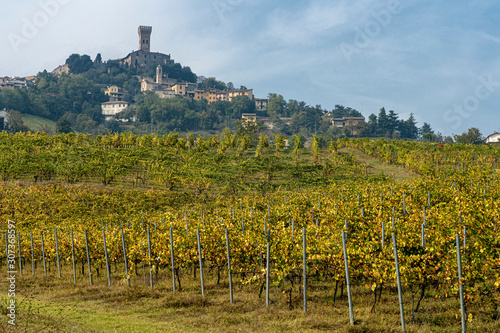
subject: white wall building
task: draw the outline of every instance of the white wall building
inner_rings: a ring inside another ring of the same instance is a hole
[[[486,143],[488,144],[495,143],[499,143],[500,141],[500,133],[496,132],[490,135],[486,138]]]
[[[106,120],[109,120],[129,106],[129,103],[125,101],[110,101],[101,104],[102,113],[105,117]]]

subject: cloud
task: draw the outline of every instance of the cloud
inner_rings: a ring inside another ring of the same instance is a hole
[[[310,44],[316,42],[327,34],[335,33],[333,29],[340,26],[346,22],[348,18],[347,7],[343,4],[321,1],[313,1],[306,7],[295,8],[293,11],[285,7],[276,8],[267,18],[267,28],[265,34],[273,41],[278,41],[289,46],[299,44]]]
[[[500,37],[498,37],[488,34],[484,32],[478,32],[477,34],[481,37],[487,40],[488,40],[492,41],[496,43],[500,43]]]
[[[311,105],[319,104],[330,110],[337,104],[355,107],[366,116],[384,106],[406,118],[410,112],[414,112],[420,124],[426,121],[436,128],[450,128],[442,118],[445,111],[474,92],[478,77],[491,74],[500,79],[500,36],[497,22],[500,6],[496,0],[479,0],[472,3],[462,2],[415,0],[341,0],[337,1],[317,0],[302,1],[296,0],[196,0],[177,2],[154,0],[144,3],[128,0],[117,2],[62,0],[39,0],[35,1],[5,1],[2,5],[0,28],[4,33],[0,38],[0,76],[30,75],[44,69],[52,70],[72,53],[88,54],[93,58],[99,51],[105,60],[122,57],[138,47],[137,25],[153,25],[152,50],[169,54],[178,62],[191,67],[194,73],[252,87],[257,96],[264,97],[270,92],[282,93],[286,99],[304,100]],[[60,1],[65,3],[32,38],[21,44],[17,53],[8,38],[9,31],[21,35],[25,17],[29,20],[42,9],[40,2]],[[354,45],[356,34],[377,20],[377,15],[388,9],[389,3],[401,3],[401,10],[371,38],[365,47],[359,48],[348,63],[338,46],[344,43]],[[482,132],[490,132],[498,121],[497,106],[500,102],[500,93],[493,93],[456,132],[461,132],[474,125],[483,127]]]

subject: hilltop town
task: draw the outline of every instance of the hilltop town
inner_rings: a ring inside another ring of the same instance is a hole
[[[43,71],[34,76],[10,78],[0,76],[0,111],[0,127],[11,131],[26,130],[39,130],[47,132],[67,132],[72,131],[98,134],[110,131],[130,131],[140,134],[155,132],[162,133],[173,132],[196,132],[212,134],[227,128],[234,131],[255,123],[254,130],[287,135],[298,134],[306,138],[318,133],[322,144],[333,138],[362,136],[416,139],[425,136],[430,141],[444,140],[440,134],[433,131],[429,124],[425,123],[419,128],[412,113],[407,120],[399,119],[394,110],[387,111],[382,107],[376,116],[373,112],[367,121],[358,110],[338,104],[333,110],[326,110],[317,105],[312,107],[303,101],[289,100],[278,94],[270,93],[264,98],[254,96],[253,89],[242,85],[237,89],[232,82],[225,83],[213,77],[196,76],[189,67],[175,62],[171,55],[152,51],[152,26],[138,26],[138,49],[121,58],[104,61],[99,53],[93,61],[88,55],[72,54],[66,61],[51,72]],[[47,124],[38,125],[45,120],[36,121],[36,129],[22,124],[23,116],[9,118],[8,111],[18,111],[23,115],[31,115],[47,120]]]

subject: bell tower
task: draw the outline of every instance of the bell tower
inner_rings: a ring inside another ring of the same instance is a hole
[[[163,76],[162,69],[161,65],[158,65],[156,69],[156,83],[158,84],[162,84],[163,82]]]
[[[139,38],[139,50],[141,50],[145,52],[150,52],[150,38],[152,30],[152,26],[139,26],[138,30]]]

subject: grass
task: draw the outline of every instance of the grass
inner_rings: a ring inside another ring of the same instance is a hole
[[[36,132],[34,131],[38,131],[42,128],[46,127],[52,131],[52,133],[56,133],[56,124],[54,121],[44,118],[32,115],[26,114],[22,114],[21,116],[23,121],[25,125],[29,127],[31,131]]]
[[[229,303],[228,280],[223,278],[218,286],[215,272],[205,272],[206,297],[201,297],[199,275],[194,279],[192,271],[183,271],[181,277],[183,290],[173,292],[169,271],[162,271],[156,280],[154,290],[149,289],[149,273],[139,270],[139,275],[131,277],[131,287],[126,286],[119,273],[113,273],[112,287],[108,287],[106,278],[101,269],[101,276],[94,275],[94,285],[90,286],[88,277],[78,271],[77,285],[73,285],[73,275],[70,263],[63,268],[62,278],[58,279],[53,262],[51,271],[46,278],[41,267],[37,268],[36,277],[31,276],[31,265],[25,268],[25,275],[17,277],[17,325],[15,329],[4,320],[0,324],[0,330],[8,332],[213,332],[288,332],[292,331],[311,332],[401,332],[400,317],[396,290],[392,287],[385,287],[381,300],[372,312],[373,294],[364,286],[354,284],[352,289],[355,325],[349,325],[347,299],[344,287],[343,296],[334,301],[334,284],[330,281],[317,280],[314,276],[309,279],[308,298],[308,312],[304,314],[297,284],[294,290],[291,310],[282,292],[283,288],[273,286],[270,291],[271,306],[266,309],[264,296],[259,300],[257,286],[241,285],[234,279],[234,304]],[[412,321],[409,291],[405,290],[405,306],[407,332],[456,332],[460,330],[459,304],[456,298],[434,299],[430,290],[416,316],[416,321]],[[469,332],[498,332],[500,325],[491,313],[482,313],[477,305],[469,307],[475,318],[468,325]],[[1,279],[0,290],[7,290],[6,279]],[[5,294],[0,297],[0,302],[5,305],[8,300]]]
[[[366,165],[367,169],[367,176],[376,175],[381,173],[387,176],[392,176],[397,181],[402,181],[417,177],[417,175],[411,171],[396,165],[391,165],[383,162],[374,157],[368,155],[356,150],[349,148],[343,148],[338,151],[342,154],[353,154],[354,158],[359,162]]]

